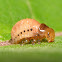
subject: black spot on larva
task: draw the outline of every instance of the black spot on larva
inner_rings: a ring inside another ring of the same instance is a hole
[[[14,40],[15,40],[15,39],[14,38]]]
[[[32,31],[34,29],[31,28],[30,30]]]
[[[21,33],[22,35],[22,32]]]
[[[18,35],[19,37],[19,34]]]
[[[30,29],[26,30],[29,31],[29,30]]]
[[[25,33],[25,30],[24,31]]]

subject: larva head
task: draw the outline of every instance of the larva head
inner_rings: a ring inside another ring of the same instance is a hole
[[[47,28],[45,31],[45,36],[48,41],[49,42],[53,42],[55,38],[55,33],[53,29],[51,28]]]
[[[40,35],[45,37],[48,41],[49,42],[53,42],[55,38],[55,33],[53,29],[48,27],[47,25],[43,24],[41,24],[39,28],[39,31]]]

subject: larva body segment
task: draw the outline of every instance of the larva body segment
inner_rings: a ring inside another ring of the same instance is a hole
[[[21,42],[21,39],[26,38],[32,37],[36,35],[37,32],[38,34],[38,31],[40,24],[39,22],[33,19],[24,19],[20,21],[15,24],[12,29],[11,33],[12,43],[18,44],[17,43]]]

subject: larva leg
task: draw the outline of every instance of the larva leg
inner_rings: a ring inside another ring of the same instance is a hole
[[[33,46],[36,42],[35,37],[30,37],[29,40],[30,42],[28,43],[32,43]]]
[[[20,46],[22,46],[29,43],[29,39],[28,38],[24,38],[24,40],[23,38],[20,44],[22,45]]]
[[[23,42],[26,44],[28,44],[29,43],[29,39],[27,39]]]
[[[40,44],[43,38],[44,37],[38,36],[38,44]]]
[[[38,44],[41,44],[42,39],[38,39]]]
[[[26,38],[25,42],[28,43],[30,43],[30,38]]]
[[[46,38],[43,36],[41,37],[40,35],[38,38],[38,44],[40,44],[42,40],[42,39]]]
[[[31,42],[33,46],[36,42],[36,40],[34,39],[32,40],[31,41]]]
[[[38,44],[42,43],[41,42],[40,38],[39,40],[38,38]]]
[[[26,38],[22,39],[20,44],[22,47],[25,43],[25,39]]]
[[[19,45],[23,46],[25,44],[23,40],[22,43]]]

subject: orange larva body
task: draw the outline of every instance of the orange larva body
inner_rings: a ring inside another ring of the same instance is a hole
[[[55,38],[55,33],[53,29],[49,27],[42,23],[41,25],[38,21],[37,21],[33,19],[24,19],[22,20],[17,22],[13,27],[11,33],[11,40],[4,42],[0,42],[0,46],[2,46],[14,44],[20,44],[18,43],[22,44],[31,43],[33,44],[38,42],[39,43],[40,43],[42,39],[46,38],[48,41],[49,42],[53,42]]]
[[[20,40],[24,38],[34,37],[32,36],[36,35],[37,31],[38,33],[38,29],[40,25],[40,23],[39,22],[33,19],[24,19],[20,21],[15,24],[12,29],[11,33],[12,43],[17,43],[15,44],[19,43]]]
[[[47,38],[48,42],[50,42],[54,41],[55,35],[55,33],[53,29],[51,28],[50,28],[44,24],[41,24],[37,21],[33,19],[24,19],[20,21],[15,24],[12,29],[11,34],[11,40],[9,42],[13,44],[24,43],[25,39],[29,40],[28,41],[28,44],[32,38],[34,42],[31,43],[37,42],[35,41],[39,39],[42,40],[43,38]]]

